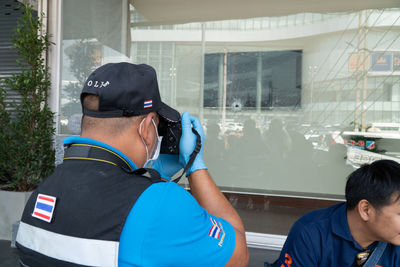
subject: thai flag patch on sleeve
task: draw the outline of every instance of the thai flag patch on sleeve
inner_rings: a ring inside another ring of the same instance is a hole
[[[152,100],[146,100],[148,101],[144,101],[144,108],[146,109],[147,108],[151,108],[152,106]]]
[[[221,231],[221,228],[217,221],[214,219],[212,219],[211,217],[209,218],[212,224],[212,226],[210,230],[209,229],[209,234],[207,234],[211,237],[216,238],[214,239],[219,239]]]
[[[51,222],[54,211],[56,201],[56,197],[46,195],[42,194],[38,194],[36,202],[32,216],[45,221],[49,223]]]

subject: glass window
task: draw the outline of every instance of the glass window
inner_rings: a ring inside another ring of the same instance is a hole
[[[287,234],[293,221],[310,209],[328,206],[344,199],[344,188],[347,175],[364,163],[384,158],[400,161],[400,133],[397,127],[400,123],[400,19],[400,9],[371,10],[330,14],[302,13],[278,17],[251,18],[242,20],[195,22],[173,25],[148,21],[127,1],[102,0],[100,5],[90,5],[83,1],[63,1],[63,30],[61,72],[59,136],[78,134],[81,111],[79,96],[84,81],[92,70],[105,63],[124,61],[149,64],[156,68],[162,99],[181,112],[187,111],[199,117],[206,131],[204,158],[214,179],[243,218],[247,231],[280,234]],[[112,12],[114,16],[104,16],[105,12]]]
[[[217,107],[221,104],[216,100],[223,98],[223,91],[226,90],[226,98],[225,105],[234,110],[244,107],[249,108],[266,108],[271,109],[275,107],[300,107],[301,101],[301,51],[269,51],[267,52],[243,52],[211,54],[205,54],[204,79],[205,88],[204,91],[204,107]],[[257,101],[257,91],[260,95],[258,103]],[[220,79],[225,82],[219,83]]]

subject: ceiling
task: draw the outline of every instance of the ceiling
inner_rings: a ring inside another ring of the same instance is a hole
[[[315,13],[330,13],[337,12],[356,11],[366,9],[395,8],[400,8],[400,0],[129,0],[140,14],[144,16],[147,21],[145,24],[151,25],[160,24],[173,24],[204,21],[250,18],[253,17],[280,16],[292,14],[308,12]]]

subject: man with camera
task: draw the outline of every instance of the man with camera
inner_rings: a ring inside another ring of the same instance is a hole
[[[312,211],[300,218],[293,226],[288,236],[278,260],[272,266],[286,267],[333,266],[345,266],[354,267],[358,266],[369,267],[385,267],[400,266],[400,164],[390,160],[380,160],[361,167],[349,175],[346,186],[346,202],[334,205],[328,208]]]
[[[67,138],[64,142],[66,148],[63,163],[58,166],[53,174],[43,181],[32,194],[24,210],[17,238],[17,245],[20,251],[21,264],[25,266],[229,266],[246,266],[249,258],[246,244],[244,227],[237,213],[219,190],[211,178],[203,161],[201,148],[204,143],[204,132],[198,119],[185,112],[181,117],[178,112],[161,102],[155,71],[151,66],[126,63],[111,63],[98,68],[88,77],[81,95],[83,114],[81,136]],[[188,178],[192,194],[171,180],[172,176],[183,168]],[[154,168],[148,168],[151,162]]]

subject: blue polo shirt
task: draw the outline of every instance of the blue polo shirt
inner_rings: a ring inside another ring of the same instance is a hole
[[[325,209],[316,210],[308,213],[299,219],[293,226],[288,236],[278,260],[275,264],[280,267],[296,267],[300,266],[307,267],[315,266],[328,267],[356,267],[357,265],[355,261],[356,255],[364,250],[353,238],[350,232],[347,221],[346,203],[340,203]],[[400,266],[400,247],[389,244],[384,252],[376,267],[387,267]],[[377,246],[377,241],[368,248],[372,250]]]
[[[198,204],[194,197],[182,187],[173,182],[164,182],[151,185],[141,194],[127,217],[120,237],[119,248],[118,266],[122,267],[129,266],[224,266],[229,260],[233,253],[235,246],[235,231],[229,222],[210,214]],[[130,165],[133,170],[138,169],[131,160],[118,150],[108,145],[89,138],[77,137],[71,137],[64,140],[64,144],[80,143],[104,147],[120,155]]]

